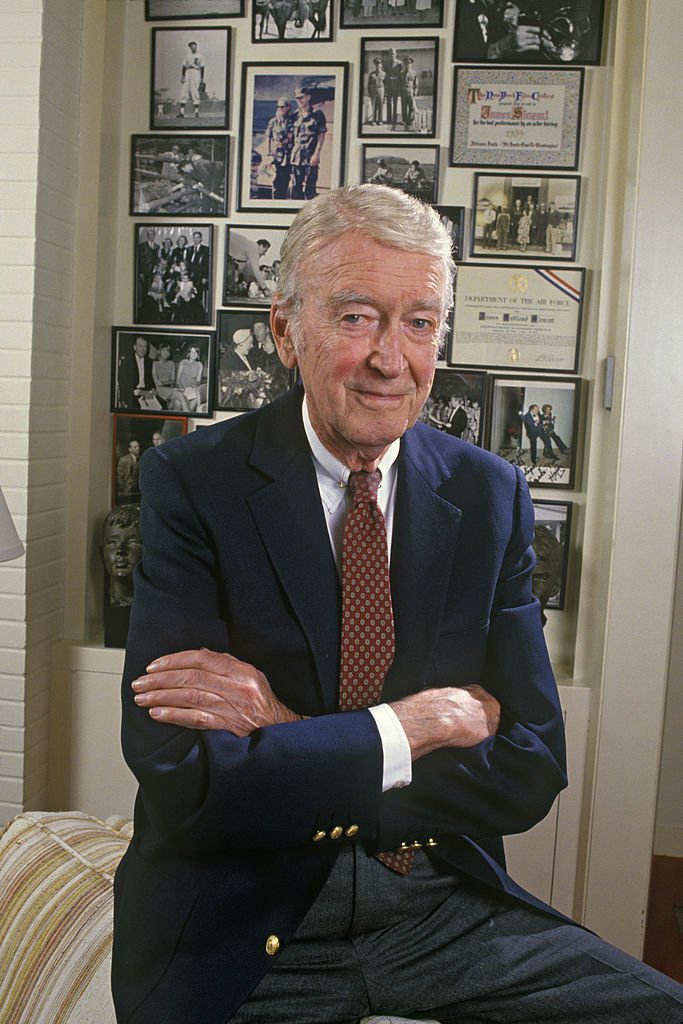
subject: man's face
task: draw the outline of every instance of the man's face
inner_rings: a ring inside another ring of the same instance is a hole
[[[297,93],[295,98],[298,105],[301,110],[306,111],[309,109],[310,103],[310,96],[306,93]]]
[[[312,423],[323,444],[352,469],[381,457],[388,446],[414,424],[430,390],[433,378],[444,302],[445,278],[439,261],[431,257],[386,246],[353,231],[331,243],[311,258],[315,260],[314,286],[305,291],[297,341],[296,325],[289,323],[274,305],[271,315],[271,326],[281,359],[289,368],[298,367],[304,382]]]
[[[135,338],[135,353],[139,356],[143,357],[147,354],[148,348],[148,344],[146,339],[141,337]]]
[[[146,229],[146,238],[148,242],[153,243],[155,239],[155,235],[156,233],[155,229]]]
[[[135,566],[142,556],[142,546],[139,528],[133,525],[127,527],[108,524],[105,528],[103,543],[103,557],[107,573],[114,579],[121,580],[131,577]]]
[[[267,329],[266,325],[262,322],[256,321],[258,322],[254,322],[252,329],[254,336],[256,340],[259,344],[264,340],[267,334]]]
[[[155,447],[159,446],[163,444],[163,435],[159,432],[154,432],[152,436],[152,445]]]
[[[202,234],[199,232],[194,232],[193,235],[193,241],[196,246],[200,245],[202,241]]]
[[[140,443],[136,440],[132,440],[129,444],[128,449],[130,453],[139,458],[140,452]]]

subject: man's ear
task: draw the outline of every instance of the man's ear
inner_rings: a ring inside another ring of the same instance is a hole
[[[278,305],[272,304],[270,314],[270,322],[271,330],[277,349],[280,360],[289,369],[294,369],[297,365],[297,359],[292,338],[292,328],[288,318]]]

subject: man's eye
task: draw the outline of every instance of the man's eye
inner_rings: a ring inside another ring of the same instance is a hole
[[[351,324],[358,324],[362,322],[363,318],[361,314],[353,313],[348,313],[343,316],[343,322]]]
[[[411,326],[415,329],[421,331],[429,329],[433,329],[433,322],[425,318],[418,317],[411,320]]]

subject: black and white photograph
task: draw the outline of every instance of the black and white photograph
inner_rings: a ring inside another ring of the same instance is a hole
[[[396,37],[390,38],[368,37],[361,40],[361,72],[362,76],[359,111],[358,132],[360,137],[409,136],[435,137],[436,132],[436,107],[438,72],[438,37]]]
[[[383,145],[363,145],[363,183],[371,182],[399,189],[432,204],[436,202],[438,194],[439,146],[409,146],[385,144]]]
[[[340,28],[389,28],[393,29],[439,27],[443,25],[445,0],[341,0]]]
[[[244,305],[269,306],[272,294],[276,289],[280,272],[280,249],[287,231],[285,227],[276,227],[265,225],[241,225],[227,225],[226,230],[223,305]]]
[[[507,168],[565,170],[576,170],[578,163],[584,76],[584,68],[510,68],[466,66],[455,68],[452,112],[450,166],[503,166]]]
[[[487,257],[501,259],[523,259],[574,260],[576,253],[580,182],[579,176],[565,176],[527,175],[507,176],[491,173],[475,173],[474,178],[474,193],[472,226],[471,257]]]
[[[218,372],[216,402],[216,410],[242,410],[255,409],[271,402],[289,389],[293,381],[293,375],[280,361],[269,325],[269,315],[267,310],[253,310],[240,310],[218,311]]]
[[[542,371],[576,373],[578,366],[585,274],[585,268],[541,266],[518,264],[483,264],[465,263],[458,266],[455,285],[454,324],[449,361],[458,365],[538,372]]]
[[[164,20],[213,19],[235,17],[240,17],[244,15],[245,0],[145,0],[145,16],[148,21]]]
[[[332,40],[335,0],[268,0],[254,0],[252,11],[252,43],[313,42],[323,42]]]
[[[152,29],[152,72],[150,122],[150,129],[171,131],[224,130],[228,128],[229,97],[228,92],[231,29],[227,27],[202,28],[193,26]]]
[[[215,336],[213,332],[188,331],[170,332],[114,327],[112,331],[112,356],[111,411],[141,414],[158,414],[165,412],[175,416],[209,418],[213,413],[213,398],[215,383]]]
[[[451,235],[453,260],[457,262],[465,258],[465,223],[466,209],[462,206],[449,206],[436,204],[435,208],[440,217],[442,223]]]
[[[545,610],[564,610],[565,604],[571,528],[572,503],[556,501],[534,501],[534,533],[533,546],[536,557],[536,565],[532,574],[532,589],[541,606],[545,625]]]
[[[521,468],[530,486],[571,488],[574,484],[579,405],[580,381],[553,378],[493,376],[490,399],[491,413],[488,449]]]
[[[453,62],[520,64],[588,65],[600,63],[604,7],[604,0],[517,0],[516,4],[501,0],[459,0],[456,7],[453,54]]]
[[[112,477],[112,504],[122,504],[141,501],[139,481],[140,458],[147,448],[160,446],[168,440],[186,433],[187,429],[187,418],[183,416],[152,416],[116,414],[114,418]]]
[[[333,189],[344,183],[346,100],[348,65],[323,62],[278,64],[259,62],[244,64],[241,97],[241,112],[238,200],[238,209],[294,211],[320,193]]]
[[[135,278],[134,323],[185,325],[208,325],[212,319],[213,225],[195,222],[187,224],[156,224],[144,223],[135,225]]]
[[[437,368],[431,390],[419,418],[425,424],[475,445],[481,445],[485,418],[486,384],[486,372],[465,372],[451,368]]]
[[[187,217],[216,216],[223,217],[227,215],[227,178],[229,139],[227,135],[203,135],[195,136],[147,134],[131,136],[131,177],[130,214],[141,216],[164,216]]]

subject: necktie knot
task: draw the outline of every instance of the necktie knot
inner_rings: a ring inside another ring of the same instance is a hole
[[[354,507],[363,502],[377,502],[377,496],[379,487],[381,480],[381,473],[378,469],[370,472],[362,471],[351,472],[349,476],[348,484],[352,497],[352,506]]]

